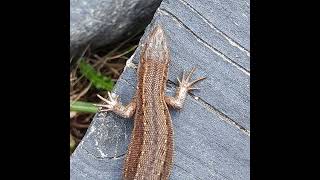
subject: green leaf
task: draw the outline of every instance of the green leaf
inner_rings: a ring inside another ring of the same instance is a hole
[[[70,133],[70,156],[75,149],[76,145],[76,143],[72,135]]]
[[[103,90],[110,91],[113,89],[114,83],[111,79],[110,77],[104,76],[99,72],[94,69],[91,65],[87,63],[82,59],[81,58],[79,66],[80,70],[81,73],[98,89]]]
[[[80,101],[73,101],[75,102],[70,102],[70,109],[71,111],[82,112],[94,113],[98,112],[98,108],[97,107],[93,105],[93,103],[86,102]]]

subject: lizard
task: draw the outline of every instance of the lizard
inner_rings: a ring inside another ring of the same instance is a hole
[[[141,180],[145,179],[150,180],[165,180],[169,179],[173,164],[173,153],[174,149],[173,134],[173,127],[171,118],[169,113],[168,106],[177,109],[182,109],[185,100],[188,92],[199,88],[192,87],[194,84],[204,79],[204,77],[191,81],[191,77],[195,70],[195,66],[187,75],[183,71],[181,80],[177,78],[179,85],[176,90],[175,97],[165,96],[166,83],[168,79],[168,68],[170,61],[168,44],[163,30],[161,26],[157,25],[151,32],[141,47],[140,61],[137,70],[137,79],[138,79],[136,91],[134,96],[129,104],[125,106],[119,101],[119,96],[113,93],[108,92],[108,99],[105,98],[98,94],[97,95],[104,103],[95,105],[99,107],[101,112],[107,112],[111,111],[120,116],[126,118],[133,118],[134,122],[133,131],[131,135],[131,139],[125,159],[123,173],[123,180],[129,180],[134,179]]]

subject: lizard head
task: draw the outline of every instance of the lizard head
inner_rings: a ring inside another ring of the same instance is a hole
[[[169,49],[167,43],[167,42],[164,31],[160,25],[157,25],[151,32],[147,38],[146,38],[143,48],[142,46],[141,56],[141,60],[144,61],[151,61],[166,65],[168,65],[170,60],[169,55]]]

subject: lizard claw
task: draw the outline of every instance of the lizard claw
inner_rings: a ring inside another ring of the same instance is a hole
[[[100,111],[103,112],[112,111],[116,105],[117,103],[118,105],[118,98],[119,96],[113,93],[108,92],[108,99],[105,98],[98,94],[97,95],[98,98],[102,100],[102,101],[106,103],[107,104],[94,104],[94,106],[100,107]]]
[[[202,80],[206,79],[206,77],[202,77],[190,82],[192,74],[195,72],[196,68],[194,66],[190,72],[189,72],[187,76],[186,77],[184,72],[183,71],[182,78],[180,81],[178,78],[179,85],[181,88],[185,88],[188,91],[200,89],[198,88],[192,87],[194,84]]]

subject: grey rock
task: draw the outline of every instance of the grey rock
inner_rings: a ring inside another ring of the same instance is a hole
[[[169,80],[167,84],[167,95],[173,95],[177,86],[176,77],[180,76],[183,70],[190,70],[193,66],[197,67],[194,77],[204,76],[208,78],[197,85],[201,90],[191,92],[188,96],[184,108],[179,111],[174,110],[170,111],[173,122],[175,147],[174,166],[170,179],[250,179],[250,69],[249,12],[250,6],[249,1],[187,0],[164,0],[156,12],[152,21],[145,31],[138,48],[126,67],[115,87],[114,92],[120,95],[120,101],[125,104],[129,102],[133,95],[136,87],[136,69],[132,66],[138,64],[140,55],[140,48],[149,32],[155,25],[160,24],[166,32],[167,38],[171,53],[171,63],[169,67]],[[97,113],[85,137],[72,155],[70,161],[71,179],[121,179],[123,162],[133,125],[132,120],[124,119],[112,114]]]
[[[125,39],[143,29],[150,21],[155,11],[160,4],[162,0],[70,0],[70,57],[80,55],[89,43],[91,49],[95,49],[99,47],[117,42]]]

